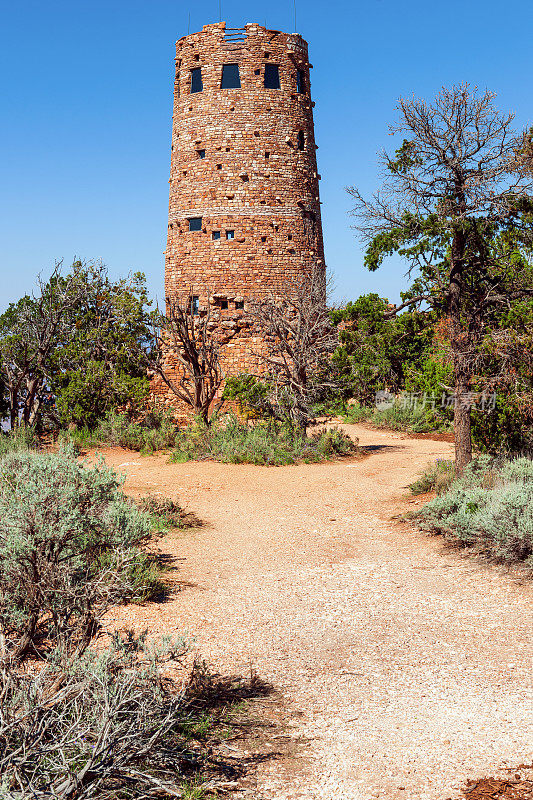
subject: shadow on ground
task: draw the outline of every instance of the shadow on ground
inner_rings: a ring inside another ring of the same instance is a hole
[[[257,786],[257,768],[260,764],[275,760],[277,769],[283,770],[291,767],[294,761],[300,758],[301,740],[296,740],[287,732],[285,721],[289,716],[283,696],[268,682],[262,679],[251,669],[248,677],[236,675],[225,676],[210,672],[208,665],[201,660],[194,663],[191,680],[187,690],[193,712],[193,719],[206,719],[206,727],[198,732],[198,740],[202,740],[204,756],[197,760],[193,757],[190,762],[189,778],[201,777],[202,785],[208,789],[212,789],[216,798],[218,790],[227,793],[239,790],[239,796],[253,797]],[[197,735],[193,729],[192,740]]]

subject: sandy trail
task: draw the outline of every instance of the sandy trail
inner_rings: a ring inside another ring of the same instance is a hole
[[[372,451],[367,459],[275,468],[210,463],[168,464],[165,456],[143,457],[124,450],[103,451],[108,462],[127,474],[126,490],[134,494],[160,492],[175,499],[207,523],[197,531],[172,533],[159,546],[178,559],[181,587],[166,603],[119,610],[118,621],[160,633],[187,632],[195,636],[199,650],[220,672],[247,671],[251,662],[260,676],[271,680],[286,698],[287,728],[295,742],[302,742],[295,757],[261,764],[252,797],[264,800],[369,800],[374,797],[437,800],[454,797],[463,780],[532,761],[533,708],[531,695],[532,591],[520,578],[445,550],[442,543],[390,518],[410,506],[406,486],[431,459],[451,457],[451,444],[352,426],[344,426]]]

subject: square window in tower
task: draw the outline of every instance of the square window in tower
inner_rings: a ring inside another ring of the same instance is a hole
[[[199,159],[204,159],[206,154],[206,153],[205,149],[200,149],[196,151]]]
[[[235,301],[235,309],[238,310],[243,310],[244,308],[244,301]]]
[[[306,89],[305,84],[305,74],[303,70],[299,69],[297,71],[297,93],[301,94],[305,93]]]
[[[188,219],[189,225],[189,231],[200,231],[202,227],[202,217],[194,217]]]
[[[229,300],[221,300],[220,303],[220,308],[223,310],[227,310],[229,306],[228,301]]]
[[[265,88],[274,89],[280,89],[279,65],[268,63],[265,64],[264,79],[264,84]]]
[[[201,72],[201,68],[195,68],[191,70],[191,87],[190,92],[193,93],[201,92],[203,89],[203,85]]]
[[[227,240],[231,240],[234,239],[235,235],[235,234],[234,230],[226,230],[226,238]]]
[[[221,236],[221,232],[219,231],[212,231],[212,240],[220,240]]]
[[[223,64],[221,86],[222,89],[237,88],[241,88],[241,85],[238,64],[235,63],[231,64]]]

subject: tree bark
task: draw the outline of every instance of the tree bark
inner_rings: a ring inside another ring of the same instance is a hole
[[[451,325],[450,343],[452,352],[454,370],[455,392],[454,419],[454,431],[456,470],[460,475],[465,467],[472,459],[471,423],[471,412],[466,396],[470,389],[470,377],[465,361],[466,332],[463,327],[462,315],[464,270],[465,266],[466,240],[464,231],[459,225],[453,236],[451,251],[451,263],[449,285],[449,317]],[[462,186],[459,182],[456,188],[458,213],[464,215],[465,211],[464,194]]]
[[[470,388],[468,380],[464,377],[460,377],[456,382],[456,390],[454,412],[454,431],[456,471],[461,474],[466,466],[472,461],[471,418],[471,409],[466,396]]]

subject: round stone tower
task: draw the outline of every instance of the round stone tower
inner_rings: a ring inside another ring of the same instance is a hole
[[[246,315],[247,301],[270,290],[282,292],[302,271],[325,270],[314,131],[307,43],[297,34],[287,34],[250,23],[241,29],[228,29],[224,22],[205,26],[202,30],[177,41],[165,291],[167,297],[182,297],[188,293],[199,314],[209,301],[214,319],[227,322]],[[249,345],[234,338],[230,343],[229,362],[236,363],[239,372],[247,370]]]

